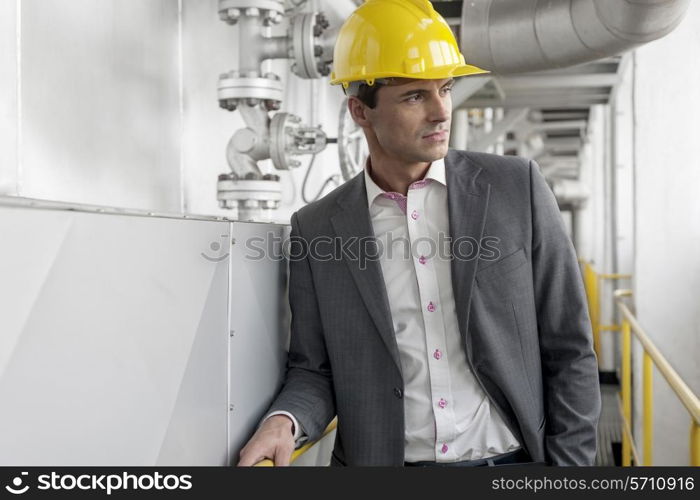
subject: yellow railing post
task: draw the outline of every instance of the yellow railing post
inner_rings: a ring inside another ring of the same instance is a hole
[[[690,451],[691,456],[690,461],[691,466],[700,466],[700,424],[693,419],[691,421]]]
[[[586,262],[586,287],[588,294],[591,323],[592,328],[594,349],[599,363],[601,359],[600,321],[600,308],[599,285],[599,279],[598,274],[588,262]]]
[[[597,273],[593,269],[593,307],[595,311],[595,324],[593,333],[594,337],[594,342],[596,355],[599,360],[602,359],[602,351],[600,333],[600,323],[601,319],[600,306],[599,278]]]
[[[631,412],[631,338],[630,325],[628,321],[624,320],[622,326],[622,374],[621,389],[623,409],[623,418],[632,429]],[[622,441],[622,466],[631,466],[631,447],[630,438],[623,432]]]
[[[645,350],[643,361],[643,404],[644,408],[643,421],[643,437],[644,441],[643,445],[644,451],[643,458],[645,466],[651,466],[653,462],[652,454],[653,438],[653,362],[651,357]]]

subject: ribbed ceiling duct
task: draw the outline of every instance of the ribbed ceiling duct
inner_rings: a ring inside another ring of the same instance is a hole
[[[565,67],[619,54],[664,36],[673,30],[683,18],[690,0],[465,0],[462,5],[462,20],[460,28],[461,49],[468,62],[498,74],[527,72]]]

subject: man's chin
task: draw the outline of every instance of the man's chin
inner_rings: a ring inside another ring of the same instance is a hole
[[[429,162],[435,161],[445,157],[447,154],[449,145],[446,141],[445,143],[437,144],[425,151],[423,157],[422,161]]]
[[[397,151],[395,158],[400,158],[407,163],[429,163],[444,158],[447,154],[449,145],[446,142],[428,147],[423,147],[420,149],[406,149],[402,151]]]

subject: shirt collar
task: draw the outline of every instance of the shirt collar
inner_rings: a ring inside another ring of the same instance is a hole
[[[368,156],[364,170],[364,174],[367,197],[368,207],[371,206],[375,198],[386,192],[375,183],[370,174],[371,164],[370,157]],[[431,163],[423,179],[431,179],[440,183],[446,186],[446,178],[444,158],[441,158]]]

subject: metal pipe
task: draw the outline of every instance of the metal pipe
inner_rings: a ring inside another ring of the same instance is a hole
[[[259,37],[259,42],[261,45],[261,56],[260,60],[273,59],[287,59],[292,46],[291,39],[286,36],[279,36],[277,37]]]
[[[452,88],[451,97],[453,110],[459,108],[464,102],[481,89],[481,88],[493,79],[489,76],[478,75],[476,76],[472,76],[460,78],[457,79]]]
[[[468,119],[468,109],[458,109],[453,111],[452,116],[452,123],[450,141],[453,148],[462,150],[466,150],[468,145],[469,124]]]
[[[260,47],[263,41],[261,21],[257,16],[250,16],[244,15],[238,20],[239,38],[239,57],[237,70],[242,74],[260,74],[261,54],[262,50],[250,49],[254,47]]]
[[[470,146],[470,150],[475,151],[485,151],[494,146],[502,136],[512,129],[516,127],[520,122],[526,118],[529,111],[527,108],[509,110],[505,116],[500,120],[496,121],[493,115],[498,116],[498,112],[488,107],[490,111],[485,113],[487,119],[484,134],[476,139]]]
[[[495,141],[494,148],[494,153],[500,155],[504,155],[504,149],[505,137],[507,132],[515,126],[513,125],[503,131],[503,134],[499,135]],[[500,124],[504,117],[504,109],[499,107],[494,110],[495,117],[496,127]]]
[[[469,62],[498,74],[525,72],[566,67],[618,54],[660,38],[671,32],[680,23],[688,8],[690,0],[627,0],[623,1],[593,0],[469,0],[462,3],[462,22],[460,26],[460,43],[463,54]]]

